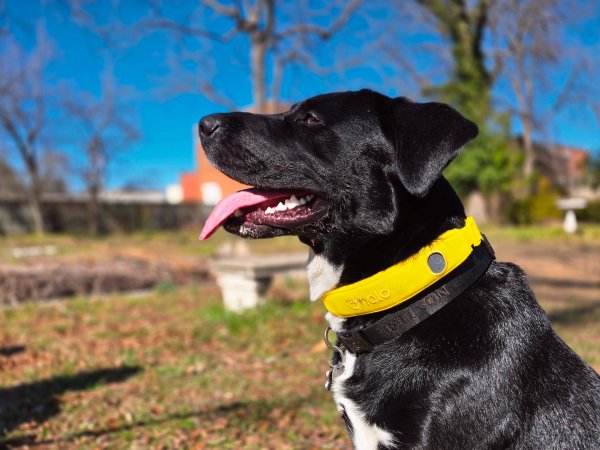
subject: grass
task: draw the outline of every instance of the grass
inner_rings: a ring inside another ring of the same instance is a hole
[[[107,298],[88,302],[83,309],[80,300],[5,310],[0,313],[0,350],[21,345],[21,350],[8,357],[0,355],[0,419],[4,431],[0,442],[13,447],[35,443],[52,447],[101,448],[129,448],[134,445],[144,448],[264,448],[265,442],[271,442],[272,448],[336,448],[344,445],[344,434],[329,396],[322,388],[326,354],[319,342],[323,323],[321,305],[306,302],[289,304],[273,301],[258,310],[239,315],[224,311],[214,288],[204,286],[157,292],[144,297]]]
[[[123,449],[136,448],[295,449],[348,448],[347,437],[330,396],[322,387],[328,354],[320,340],[324,324],[322,304],[305,301],[305,284],[286,276],[270,291],[276,296],[263,307],[240,315],[223,310],[216,286],[160,284],[151,293],[90,299],[83,297],[46,304],[30,304],[0,310],[0,448],[42,448]],[[600,276],[597,259],[600,242],[594,232],[566,238],[532,231],[490,229],[488,233],[501,259],[514,260],[526,268],[542,306],[548,311],[559,335],[595,368],[600,371]],[[108,257],[111,248],[159,252],[166,257],[184,250],[200,258],[204,251],[194,237],[175,234],[118,236],[112,241],[101,239],[81,240],[82,251],[74,247],[78,238],[50,237],[64,247],[66,257],[93,250],[96,256],[104,246]],[[263,241],[253,251],[266,252],[298,249],[295,239]],[[228,239],[223,235],[213,249]],[[4,243],[17,241],[5,238]]]
[[[52,257],[40,257],[35,261],[54,260],[64,261],[81,260],[97,260],[110,259],[116,256],[126,256],[155,259],[202,258],[215,255],[222,247],[243,244],[254,254],[265,254],[283,252],[305,251],[305,247],[296,238],[291,236],[268,240],[240,240],[219,229],[211,239],[203,242],[198,241],[199,230],[189,229],[176,232],[149,231],[96,237],[53,234],[42,236],[29,235],[13,236],[0,236],[0,264],[23,265],[30,264],[33,258],[14,258],[11,251],[16,248],[52,245],[56,248],[57,255]],[[600,241],[600,224],[581,224],[576,235],[565,235],[560,223],[551,223],[544,226],[501,226],[488,225],[481,227],[492,240],[530,242],[560,241],[565,242],[579,242],[591,240]]]
[[[544,226],[540,225],[522,226],[503,226],[493,225],[481,226],[488,237],[495,240],[505,241],[511,239],[520,241],[535,242],[562,241],[560,242],[578,242],[594,240],[596,241],[600,240],[600,224],[583,223],[579,225],[578,230],[575,234],[571,235],[566,234],[562,228],[562,224],[557,222],[553,222]]]
[[[221,230],[217,231],[211,239],[203,242],[198,241],[199,230],[188,229],[176,232],[140,232],[129,234],[118,234],[97,237],[51,234],[40,237],[34,235],[0,236],[0,264],[23,265],[30,264],[33,259],[37,262],[44,261],[103,260],[123,256],[156,259],[202,258],[213,255],[225,246],[234,244],[247,246],[252,253],[264,254],[282,252],[304,251],[305,247],[294,237],[283,237],[273,240],[251,240],[243,241]],[[14,258],[11,251],[17,247],[55,246],[57,254],[51,257],[23,258]]]
[[[0,315],[1,329],[0,347],[5,355],[10,347],[21,346],[11,356],[0,356],[0,417],[3,429],[0,445],[15,447],[37,444],[51,448],[217,448],[221,449],[258,448],[347,448],[345,433],[329,394],[322,387],[327,353],[319,341],[323,326],[322,305],[306,301],[291,303],[272,300],[263,307],[240,315],[224,311],[213,287],[203,286],[133,297],[107,298],[82,303],[79,299],[58,303],[3,310]],[[596,304],[590,314],[582,314],[580,304],[564,308],[554,305],[549,308],[557,323],[557,332],[591,364],[600,365],[600,309]]]

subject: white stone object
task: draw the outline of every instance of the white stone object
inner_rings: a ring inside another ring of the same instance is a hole
[[[566,233],[573,234],[577,231],[577,221],[575,213],[573,210],[568,210],[566,213],[565,218],[563,224],[563,228]]]
[[[237,312],[241,312],[247,309],[254,308],[264,303],[264,296],[271,283],[271,278],[254,279],[248,278],[239,273],[222,273],[217,276],[217,283],[221,290],[225,308],[230,311]]]
[[[276,273],[288,272],[305,268],[307,259],[306,253],[296,253],[259,257],[255,256],[227,258],[215,261],[212,265],[212,269],[217,279],[217,283],[221,290],[225,308],[230,311],[241,312],[247,309],[254,308],[264,303],[266,291],[271,284],[273,277]]]
[[[556,201],[556,205],[559,209],[567,211],[563,223],[563,228],[566,233],[573,234],[577,231],[578,226],[576,216],[574,210],[586,208],[587,204],[587,200],[583,198],[564,198]]]
[[[582,209],[586,207],[587,203],[586,199],[582,198],[563,198],[565,199],[560,199],[556,201],[557,207],[562,210],[573,210]]]

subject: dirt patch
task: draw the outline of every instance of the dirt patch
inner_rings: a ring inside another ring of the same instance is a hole
[[[206,263],[202,261],[185,264],[167,264],[139,258],[120,258],[115,260],[78,262],[66,264],[46,264],[27,267],[18,267],[0,266],[0,304],[16,304],[26,301],[51,299],[79,295],[91,295],[147,289],[163,283],[182,284],[205,281],[210,278]]]
[[[547,304],[561,305],[565,302],[570,303],[596,303],[600,301],[600,242],[593,241],[571,242],[560,241],[539,243],[535,242],[509,242],[501,242],[495,246],[499,261],[509,261],[520,265],[527,274],[530,283],[538,299]]]

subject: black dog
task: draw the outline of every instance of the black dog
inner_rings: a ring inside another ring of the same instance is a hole
[[[359,281],[409,258],[443,233],[466,225],[463,205],[441,173],[467,142],[477,135],[477,127],[447,105],[436,103],[421,104],[364,90],[318,96],[293,106],[288,112],[276,115],[259,115],[246,113],[214,114],[203,118],[199,127],[202,144],[211,163],[228,176],[262,190],[249,191],[224,202],[209,220],[202,236],[206,237],[221,224],[229,231],[245,237],[260,238],[295,234],[312,249],[308,270],[312,299],[318,298],[327,290]],[[332,362],[338,372],[332,384],[337,407],[345,418],[355,448],[472,449],[600,449],[600,377],[555,334],[547,317],[534,298],[522,270],[513,264],[493,262],[481,277],[435,314],[398,336],[364,351],[341,349]],[[344,319],[328,314],[328,321],[339,335],[361,329],[392,313],[395,309]]]

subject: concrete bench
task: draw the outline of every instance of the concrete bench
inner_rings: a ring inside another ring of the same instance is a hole
[[[305,268],[308,257],[306,252],[289,254],[281,254],[265,256],[250,256],[220,259],[213,262],[211,268],[215,275],[217,283],[221,290],[225,308],[231,311],[239,312],[249,308],[253,308],[263,303],[265,299],[265,294],[271,283],[275,274],[288,272]]]
[[[587,200],[582,198],[566,198],[557,200],[556,204],[559,209],[566,211],[565,218],[563,224],[563,228],[566,233],[572,234],[576,232],[578,226],[575,211],[586,208],[587,204]]]

